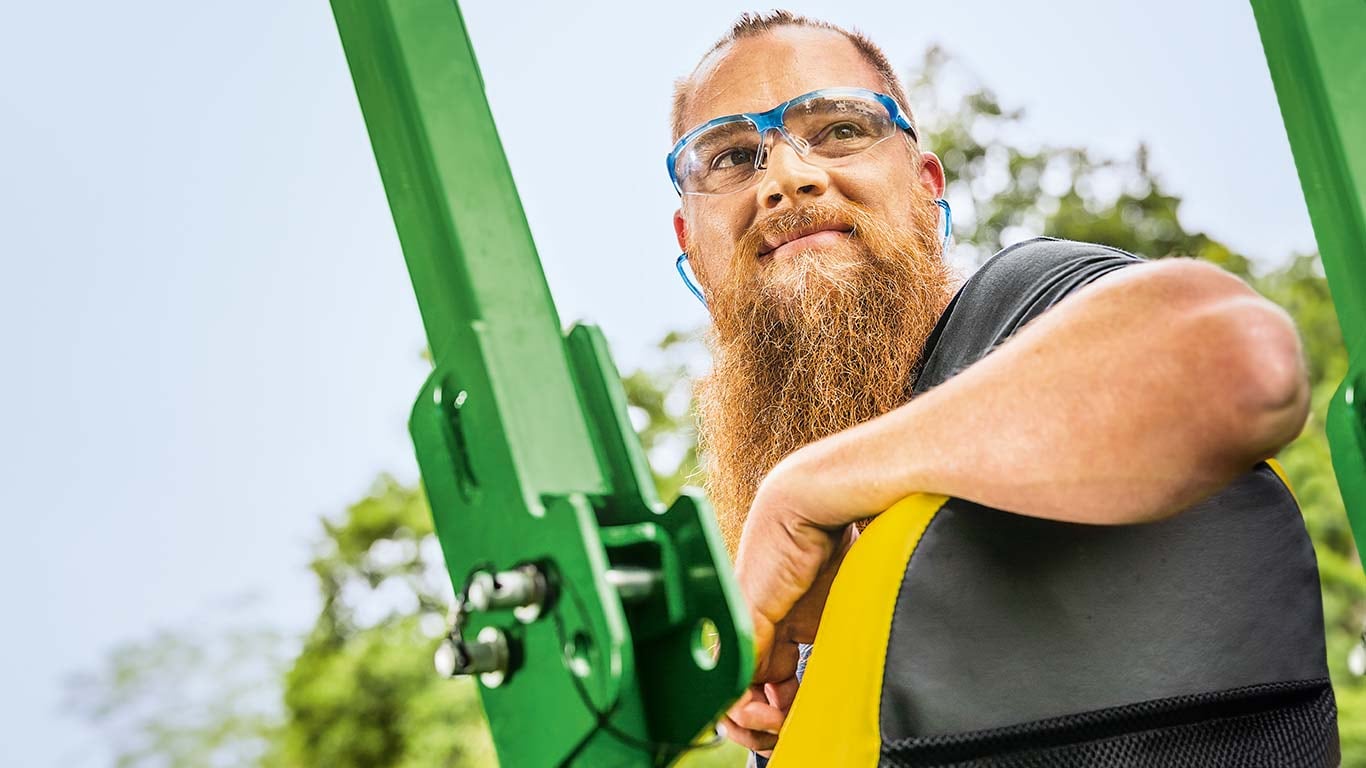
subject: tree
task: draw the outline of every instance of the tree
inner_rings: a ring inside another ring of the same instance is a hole
[[[238,605],[217,606],[210,616],[199,617],[178,629],[157,631],[147,639],[118,646],[109,655],[100,670],[77,673],[66,680],[66,706],[96,727],[111,742],[119,768],[148,768],[164,766],[195,768],[265,764],[281,732],[282,710],[278,697],[278,682],[294,652],[294,642],[277,631],[254,627],[241,616],[250,601],[235,601]]]
[[[381,476],[368,497],[351,506],[339,522],[322,521],[325,533],[311,565],[322,591],[322,610],[302,650],[285,677],[284,698],[288,715],[279,747],[283,763],[290,765],[367,766],[486,766],[494,763],[492,746],[472,680],[442,680],[436,674],[431,659],[446,625],[445,615],[453,594],[433,532],[430,512],[422,492]]]

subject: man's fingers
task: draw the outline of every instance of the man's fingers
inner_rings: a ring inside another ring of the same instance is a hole
[[[798,688],[798,682],[795,676],[782,681],[766,683],[764,687],[765,697],[769,703],[785,713],[789,711],[795,698]]]
[[[776,746],[777,738],[775,734],[749,730],[742,727],[728,716],[723,716],[718,727],[723,736],[750,750],[761,753],[770,751]]]
[[[725,713],[734,723],[747,730],[760,731],[777,734],[785,717],[785,713],[767,701],[764,684],[756,684],[750,686],[740,698]]]
[[[727,715],[734,723],[747,730],[758,732],[763,732],[776,735],[780,730],[785,718],[785,712],[765,701],[759,700],[753,700],[737,705],[728,711]]]
[[[733,703],[729,709],[737,709],[742,706],[753,701],[757,701],[762,702],[766,701],[764,689],[762,685],[758,684],[751,684],[740,697]]]

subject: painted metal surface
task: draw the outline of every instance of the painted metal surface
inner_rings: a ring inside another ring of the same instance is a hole
[[[665,510],[627,415],[624,392],[600,330],[584,325],[563,334],[490,110],[459,8],[450,0],[332,0],[332,6],[426,329],[435,368],[413,407],[410,428],[447,568],[459,596],[473,578],[483,607],[498,587],[488,575],[527,565],[546,578],[548,599],[533,618],[495,609],[467,610],[460,635],[471,641],[490,626],[500,630],[508,651],[481,655],[481,666],[508,659],[506,675],[481,676],[483,701],[502,765],[667,765],[748,684],[753,664],[752,632],[709,507],[703,497],[686,494]],[[704,646],[715,641],[721,650],[714,659]],[[460,650],[446,661],[459,667]]]
[[[1334,468],[1359,552],[1366,553],[1366,0],[1252,0],[1253,7],[1348,354],[1348,372],[1329,405],[1327,428]]]

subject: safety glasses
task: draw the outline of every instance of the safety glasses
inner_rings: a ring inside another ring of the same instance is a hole
[[[804,94],[762,113],[744,113],[715,118],[685,133],[667,157],[669,174],[676,191],[681,195],[722,195],[742,190],[756,183],[766,169],[772,134],[788,143],[806,161],[830,165],[874,147],[902,130],[916,138],[912,124],[895,100],[887,95],[860,88],[827,88]]]

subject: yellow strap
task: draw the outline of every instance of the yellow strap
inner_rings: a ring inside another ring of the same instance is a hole
[[[823,613],[814,648],[796,698],[781,731],[779,745],[773,755],[772,768],[807,768],[840,766],[872,768],[877,765],[881,744],[879,716],[885,658],[898,594],[909,560],[926,528],[948,497],[918,493],[897,503],[869,524],[845,559],[834,582]]]
[[[1266,462],[1287,488],[1298,505],[1298,499],[1287,475],[1283,467],[1276,458],[1269,458]]]

